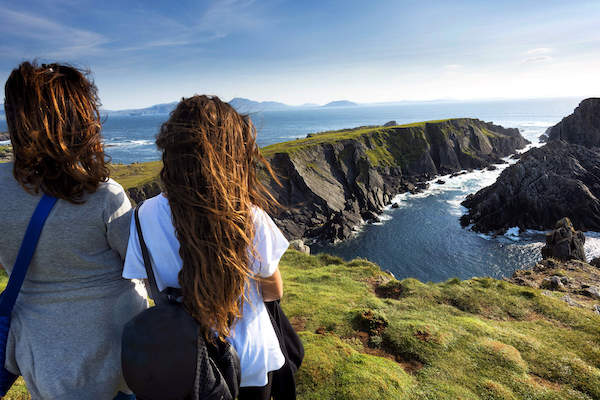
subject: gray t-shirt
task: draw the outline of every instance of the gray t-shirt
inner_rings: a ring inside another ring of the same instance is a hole
[[[96,192],[85,196],[83,205],[75,205],[63,200],[58,201],[47,220],[13,312],[5,365],[8,370],[22,375],[33,399],[112,399],[118,390],[127,389],[122,377],[120,358],[120,342],[123,325],[147,306],[146,300],[136,289],[132,281],[121,278],[123,261],[126,254],[131,214],[131,206],[122,187],[113,180],[101,184]],[[3,227],[0,237],[0,263],[10,274],[27,225],[40,197],[27,193],[12,176],[12,163],[0,164],[0,217]]]

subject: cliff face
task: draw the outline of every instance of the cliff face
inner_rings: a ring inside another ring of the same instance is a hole
[[[549,141],[556,140],[561,140],[573,144],[581,145],[587,147],[600,147],[600,98],[589,98],[582,101],[572,114],[566,117],[556,125],[548,129],[546,133]]]
[[[507,129],[475,119],[455,119],[390,127],[382,127],[311,134],[309,138],[265,147],[264,152],[282,182],[282,187],[267,178],[266,183],[285,209],[274,218],[289,239],[306,238],[331,241],[342,240],[351,235],[353,230],[363,220],[375,219],[396,193],[415,191],[424,187],[424,181],[438,174],[445,174],[467,169],[485,167],[525,146],[527,142],[516,129]]]
[[[472,229],[480,232],[501,231],[516,225],[522,229],[534,229],[541,230],[552,229],[556,221],[563,217],[569,217],[577,230],[600,230],[600,155],[597,149],[591,149],[558,141],[553,141],[542,147],[533,149],[524,154],[517,163],[504,170],[496,182],[473,195],[469,195],[462,204],[470,210],[460,221],[465,225],[474,224]]]
[[[541,148],[533,149],[521,156],[519,161],[505,170],[494,184],[468,197],[462,204],[470,210],[461,220],[464,225],[473,224],[473,230],[485,232],[505,230],[516,225],[523,229],[552,229],[556,220],[565,217],[569,218],[577,230],[600,230],[600,99],[588,99],[581,102],[572,114],[547,131],[549,142]]]

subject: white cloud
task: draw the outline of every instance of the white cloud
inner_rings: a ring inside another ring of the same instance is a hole
[[[35,51],[39,51],[40,46],[43,50],[43,54],[35,54],[39,56],[56,58],[73,57],[83,55],[94,54],[101,50],[101,46],[109,41],[105,36],[95,32],[66,26],[46,18],[29,13],[11,10],[6,8],[0,8],[0,34],[5,37],[10,36],[31,39],[34,44]],[[23,51],[19,52],[24,56]]]
[[[541,55],[539,56],[529,57],[523,60],[524,65],[525,64],[534,63],[540,63],[547,62],[553,60],[553,57],[545,55]]]
[[[148,25],[159,25],[163,28],[155,31],[160,33],[161,37],[154,37],[133,46],[118,47],[119,51],[136,51],[162,47],[175,47],[195,45],[207,43],[224,38],[235,32],[252,30],[263,24],[263,18],[257,14],[261,11],[256,8],[255,0],[218,0],[212,2],[202,13],[196,16],[191,12],[189,16],[193,22],[188,24],[175,21],[163,15],[146,10],[142,11]]]
[[[536,48],[528,50],[526,53],[526,54],[531,56],[540,55],[545,55],[553,52],[553,48],[541,47],[540,48]]]

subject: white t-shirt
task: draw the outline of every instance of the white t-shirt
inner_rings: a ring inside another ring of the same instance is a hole
[[[241,365],[241,386],[264,386],[268,383],[267,373],[280,369],[285,361],[260,291],[255,282],[251,281],[247,287],[247,295],[249,302],[245,300],[242,316],[235,325],[229,340],[239,354]],[[161,194],[144,202],[139,211],[140,222],[145,241],[149,250],[153,270],[159,290],[169,287],[179,288],[178,274],[182,267],[182,261],[179,254],[180,245],[175,235],[171,212],[167,198]],[[281,232],[267,214],[260,208],[254,207],[252,211],[255,231],[254,244],[258,258],[250,257],[250,269],[256,276],[265,278],[271,276],[278,267],[279,261],[289,244]],[[122,277],[129,279],[147,279],[134,218],[132,218],[128,248]]]

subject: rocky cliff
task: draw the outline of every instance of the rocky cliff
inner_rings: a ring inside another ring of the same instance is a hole
[[[600,146],[600,99],[588,99],[581,102],[575,112],[547,131],[549,142],[541,148],[533,149],[522,155],[517,163],[504,170],[495,183],[468,197],[462,204],[470,210],[461,220],[463,225],[474,224],[472,229],[483,232],[503,231],[510,227],[517,226],[523,229],[552,229],[556,220],[568,216],[577,230],[600,230]]]
[[[268,146],[263,150],[280,179],[281,187],[269,179],[265,181],[284,208],[274,219],[289,239],[304,238],[329,241],[342,240],[350,236],[355,228],[364,220],[376,219],[378,214],[394,195],[407,191],[416,191],[425,186],[425,181],[439,174],[447,174],[465,169],[482,168],[501,162],[501,158],[509,155],[528,144],[516,129],[508,129],[475,119],[453,119],[387,127],[377,127],[312,134],[305,139]]]
[[[582,101],[572,114],[566,117],[556,125],[548,129],[546,133],[549,141],[558,140],[587,147],[600,147],[600,98],[589,98]]]

